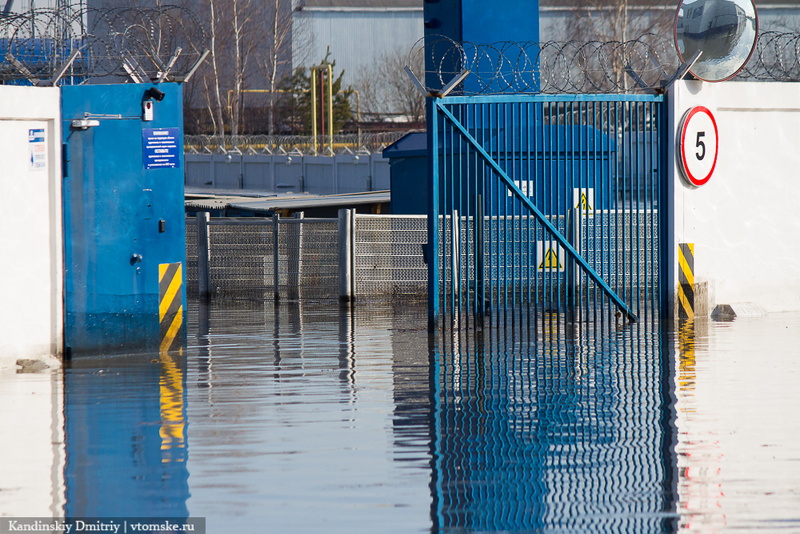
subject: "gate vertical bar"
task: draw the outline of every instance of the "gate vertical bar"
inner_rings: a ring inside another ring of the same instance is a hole
[[[674,284],[673,273],[671,267],[672,252],[667,244],[672,242],[672,227],[671,223],[673,203],[672,191],[669,174],[667,172],[669,160],[666,148],[670,138],[673,125],[669,121],[669,106],[667,102],[663,102],[659,107],[658,120],[658,134],[657,138],[659,159],[658,186],[659,195],[658,204],[659,250],[658,256],[659,266],[658,287],[660,317],[662,321],[672,319],[673,310],[672,291]]]
[[[280,291],[279,287],[280,279],[279,244],[279,228],[280,216],[276,212],[272,217],[273,250],[273,289],[274,301],[277,305],[280,299]]]
[[[427,257],[428,277],[428,326],[430,332],[434,329],[439,316],[439,294],[440,290],[439,249],[438,227],[439,223],[439,153],[438,149],[439,135],[439,119],[437,110],[438,106],[437,99],[428,96],[426,110],[428,115],[427,120],[428,127],[427,146],[429,156],[428,165],[428,171],[430,186],[428,201],[428,253]]]

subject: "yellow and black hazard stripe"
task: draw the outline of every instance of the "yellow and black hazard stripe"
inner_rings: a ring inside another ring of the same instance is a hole
[[[159,264],[159,313],[160,335],[160,351],[182,350],[183,344],[183,284],[182,263]]]
[[[695,335],[695,327],[693,318],[679,321],[678,336],[679,367],[678,370],[678,384],[681,391],[693,390],[695,388],[696,376]]]
[[[185,418],[186,414],[184,388],[185,373],[182,367],[184,359],[179,355],[172,355],[165,351],[160,352],[161,369],[160,390],[161,426],[159,432],[161,439],[162,463],[173,462],[182,462],[186,460]]]
[[[682,319],[689,319],[694,318],[695,301],[694,294],[694,243],[680,243],[678,251],[678,261],[679,265],[678,274],[679,281],[678,286],[678,316]]]

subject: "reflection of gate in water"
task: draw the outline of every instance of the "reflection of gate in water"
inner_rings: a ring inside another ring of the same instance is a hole
[[[674,532],[677,528],[677,457],[673,444],[678,439],[670,422],[674,419],[672,359],[674,355],[671,341],[651,325],[639,324],[606,335],[589,325],[585,330],[568,327],[557,314],[544,314],[535,326],[512,329],[488,329],[482,332],[457,332],[439,337],[431,367],[432,408],[431,450],[432,532]]]
[[[664,99],[654,95],[515,95],[486,97],[450,97],[432,100],[429,126],[433,182],[431,220],[439,222],[428,226],[433,261],[429,266],[429,298],[431,318],[486,317],[525,307],[574,313],[577,320],[602,319],[615,310],[632,319],[654,318],[661,307],[659,260],[661,239],[658,209],[664,202]]]

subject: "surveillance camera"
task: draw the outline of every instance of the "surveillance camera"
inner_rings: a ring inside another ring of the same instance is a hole
[[[165,93],[155,87],[151,87],[145,91],[145,99],[151,98],[159,102],[163,100],[165,96]]]

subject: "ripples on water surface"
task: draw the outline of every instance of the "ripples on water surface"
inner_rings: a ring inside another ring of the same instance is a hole
[[[15,452],[53,466],[53,486],[37,494],[0,481],[0,510],[3,515],[136,516],[206,516],[208,532],[633,532],[800,531],[800,348],[800,314],[780,314],[725,323],[699,322],[668,335],[644,326],[592,333],[587,325],[566,327],[556,315],[467,336],[427,336],[425,308],[358,306],[352,314],[327,305],[219,303],[190,310],[189,345],[183,356],[151,355],[82,360],[55,374],[3,375],[0,381],[0,406],[9,407],[26,387],[54,384],[48,427],[63,429],[50,458],[39,452]],[[3,470],[15,463],[4,453]]]

